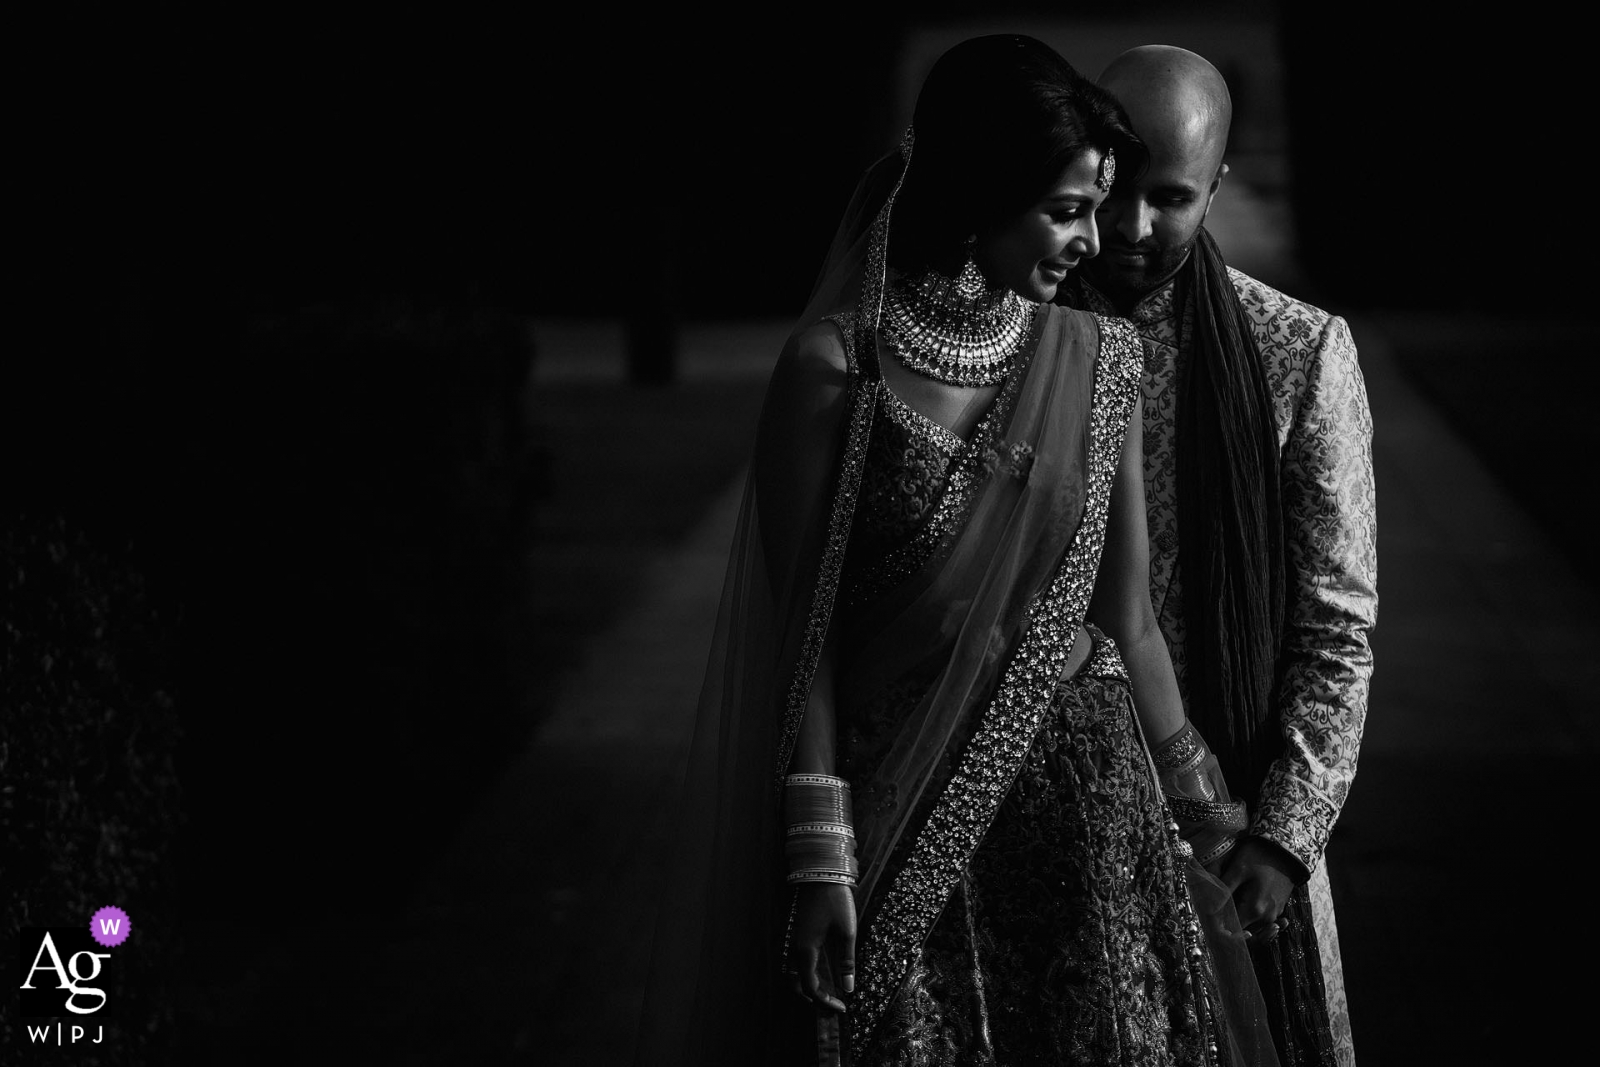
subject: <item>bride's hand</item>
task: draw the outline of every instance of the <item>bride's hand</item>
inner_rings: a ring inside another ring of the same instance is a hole
[[[823,972],[821,951],[825,944],[837,967],[837,987],[848,993],[854,990],[856,915],[852,888],[843,884],[819,883],[799,887],[791,937],[789,966],[792,987],[797,993],[834,1011],[846,1011],[845,1004],[832,994],[833,982]]]

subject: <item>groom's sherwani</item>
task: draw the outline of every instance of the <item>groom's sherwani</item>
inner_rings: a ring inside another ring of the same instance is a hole
[[[1283,294],[1231,268],[1230,277],[1253,327],[1276,408],[1288,591],[1277,710],[1286,745],[1251,804],[1251,832],[1275,842],[1303,863],[1308,873],[1334,1033],[1341,1061],[1353,1060],[1337,937],[1322,855],[1355,774],[1372,669],[1369,635],[1376,621],[1376,514],[1371,449],[1372,423],[1355,349],[1345,320]],[[1186,703],[1183,593],[1177,566],[1176,426],[1177,382],[1187,353],[1179,350],[1180,326],[1171,282],[1143,298],[1129,314],[1144,343],[1144,471],[1151,558],[1151,597]],[[1088,309],[1115,316],[1110,301],[1085,283],[1084,296]]]

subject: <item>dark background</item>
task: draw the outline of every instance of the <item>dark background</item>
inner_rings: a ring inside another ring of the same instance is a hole
[[[132,689],[164,726],[117,742],[159,749],[94,782],[166,775],[182,790],[131,831],[149,855],[121,883],[130,913],[157,916],[174,972],[193,973],[259,950],[260,925],[240,941],[239,916],[267,917],[292,954],[298,934],[331,913],[380,923],[536,723],[564,653],[624,596],[626,572],[567,602],[564,627],[517,599],[540,555],[522,536],[559,478],[550,444],[520,402],[535,360],[527,317],[603,316],[627,323],[637,382],[669,377],[678,323],[795,315],[859,171],[895,142],[892,57],[912,24],[862,8],[824,5],[743,20],[546,15],[517,26],[423,17],[191,20],[33,24],[15,40],[25,74],[14,114],[13,322],[0,392],[12,560],[86,559],[89,594],[66,582],[50,603],[115,591],[52,639],[90,649],[121,626],[103,704]],[[1592,276],[1582,220],[1580,90],[1574,28],[1523,4],[1514,23],[1407,21],[1402,4],[1287,4],[1278,15],[1304,297],[1346,310],[1576,320]],[[1576,429],[1549,426],[1537,363],[1503,379],[1466,376],[1423,332],[1399,355],[1575,560],[1582,523],[1541,454],[1580,445]],[[709,443],[680,486],[639,487],[631,514],[671,537],[734,469]],[[252,1016],[172,995],[193,1051],[249,1025]],[[1110,11],[985,4],[995,19],[1155,17],[1197,5],[1141,3]],[[587,399],[594,429],[662,406],[630,389]],[[73,875],[14,866],[39,907]],[[61,679],[48,666],[23,687],[44,708]],[[1218,18],[1274,14],[1271,3],[1210,4]],[[956,21],[960,4],[918,4],[920,24]],[[1564,388],[1593,397],[1592,368]],[[173,1052],[170,1016],[150,1047]]]

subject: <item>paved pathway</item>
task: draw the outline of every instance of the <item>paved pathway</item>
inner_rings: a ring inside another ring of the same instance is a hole
[[[1332,867],[1359,1059],[1362,1064],[1557,1062],[1538,1051],[1576,1021],[1577,937],[1591,937],[1576,874],[1592,846],[1579,783],[1600,748],[1595,692],[1600,691],[1600,635],[1586,586],[1398,373],[1375,326],[1354,321],[1374,411],[1380,511],[1381,610],[1373,700],[1360,776],[1332,845]],[[730,486],[685,541],[660,553],[627,611],[590,645],[513,771],[491,789],[443,863],[422,881],[404,928],[391,938],[373,987],[385,1003],[382,1031],[392,1063],[625,1064],[625,1020],[638,1001],[655,871],[638,859],[682,829],[663,825],[712,626],[738,493]],[[754,326],[690,335],[690,375],[765,373],[737,353],[773,351],[774,327]],[[568,360],[549,350],[543,374],[602,373],[593,338],[571,329],[545,339],[577,346]]]

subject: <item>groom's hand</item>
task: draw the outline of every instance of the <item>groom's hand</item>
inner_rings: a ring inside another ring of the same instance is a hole
[[[1277,924],[1300,873],[1299,865],[1279,847],[1259,837],[1244,836],[1224,860],[1220,876],[1232,893],[1240,922],[1249,936],[1270,940],[1277,932]]]

